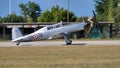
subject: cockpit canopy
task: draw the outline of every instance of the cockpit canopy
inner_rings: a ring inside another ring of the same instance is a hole
[[[50,30],[56,28],[62,27],[62,23],[57,23],[59,24],[55,24],[53,25],[47,26],[47,30]]]

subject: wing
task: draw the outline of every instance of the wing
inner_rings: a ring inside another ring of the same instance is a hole
[[[49,39],[54,39],[64,37],[65,33],[58,33],[60,34],[56,34],[48,38]]]
[[[68,34],[63,33],[59,33],[59,34],[54,35],[48,38],[49,39],[53,39],[57,38],[64,37],[64,39],[66,43],[66,45],[71,45],[72,43],[72,42],[69,38]]]

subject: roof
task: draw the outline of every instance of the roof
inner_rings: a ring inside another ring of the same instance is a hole
[[[54,23],[52,23],[1,23],[4,25],[50,25]]]
[[[38,23],[2,23],[2,25],[7,27],[8,28],[18,27],[21,28],[19,27],[30,28],[35,28],[39,26],[40,27],[51,25],[58,23],[60,22],[40,22]],[[69,24],[67,22],[63,22],[63,24]],[[76,23],[74,22],[69,22],[72,23]]]
[[[34,23],[2,23],[3,26],[4,24],[7,28],[18,27],[23,27],[24,25],[24,28],[35,28],[39,26],[40,27],[41,27],[54,24],[56,23],[60,23],[58,22],[36,22],[38,23],[32,22]],[[98,24],[115,24],[112,22],[98,22]],[[63,25],[67,24],[76,23],[81,23],[79,22],[68,22],[70,23],[67,22],[63,22]]]
[[[114,24],[114,22],[97,22],[100,24]]]

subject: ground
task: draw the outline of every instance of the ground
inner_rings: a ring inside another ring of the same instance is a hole
[[[65,45],[64,41],[44,41],[27,43],[25,42],[20,44],[20,46],[16,46],[15,43],[7,42],[0,42],[1,47],[0,48],[0,67],[3,68],[120,68],[120,51],[119,40],[115,41],[74,41],[73,40],[73,44],[70,46]],[[4,46],[2,45],[1,44],[1,43],[5,45]],[[95,44],[94,42],[95,42],[97,43]],[[117,45],[114,44],[116,43]],[[41,46],[38,46],[39,45]]]
[[[77,45],[75,46],[80,45],[86,45],[84,46],[89,45],[120,45],[120,40],[96,40],[98,41],[94,40],[90,41],[91,40],[84,40],[86,41],[80,40],[73,40],[72,43],[73,41],[72,46]],[[21,42],[19,46],[65,46],[65,41],[63,40],[43,40],[45,41],[41,41],[27,42]],[[16,46],[16,43],[14,43],[10,41],[3,41],[5,42],[0,42],[0,47],[4,47],[9,46],[7,47],[12,46]]]

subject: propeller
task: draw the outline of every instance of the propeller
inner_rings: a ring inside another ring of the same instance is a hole
[[[93,10],[93,26],[97,26],[98,24],[95,12]]]

